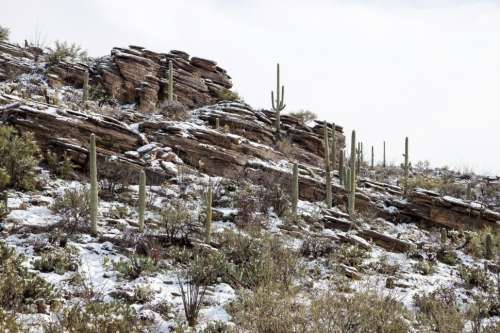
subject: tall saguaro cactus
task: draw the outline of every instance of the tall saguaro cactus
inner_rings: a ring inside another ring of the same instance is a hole
[[[209,183],[206,193],[205,198],[206,213],[205,220],[205,242],[210,245],[211,239],[212,217],[212,210],[213,196],[212,187]]]
[[[336,167],[336,163],[337,151],[336,142],[335,127],[335,123],[333,123],[332,126],[331,145],[331,152],[330,156],[331,162],[332,171],[334,171]]]
[[[146,202],[146,175],[144,171],[145,170],[141,170],[139,180],[139,203],[138,207],[139,211],[138,210],[139,220],[139,231],[142,232],[144,231],[144,218]]]
[[[374,169],[374,146],[371,146],[371,169]]]
[[[97,235],[97,225],[98,203],[97,166],[96,153],[96,142],[95,135],[91,133],[90,140],[89,155],[90,167],[90,214],[91,230],[92,234]]]
[[[298,169],[298,164],[294,162],[293,166],[292,179],[292,211],[294,216],[298,215],[297,214],[298,201],[299,193]]]
[[[84,105],[87,102],[89,94],[89,71],[87,70],[85,70],[83,80],[83,90],[82,101]]]
[[[404,159],[405,157],[404,164],[404,195],[406,196],[408,193],[408,186],[409,166],[409,140],[407,136],[405,139],[405,150]]]
[[[382,165],[384,169],[386,166],[386,143],[387,142],[383,141],[383,165]]]
[[[324,142],[325,150],[324,154],[325,154],[324,160],[325,164],[325,180],[326,186],[325,190],[326,194],[325,203],[327,208],[331,208],[332,206],[332,198],[331,175],[330,163],[329,150],[329,137],[327,123],[325,120],[324,131]]]
[[[275,111],[275,118],[276,135],[279,140],[280,136],[280,113],[286,106],[284,103],[284,86],[280,86],[280,66],[278,62],[277,67],[277,72],[276,97],[273,91],[271,91],[271,95],[272,107],[273,111]]]
[[[339,184],[342,185],[343,185],[344,181],[344,164],[345,154],[343,150],[340,151],[339,167],[338,172],[339,170]]]
[[[167,97],[168,101],[172,102],[174,100],[173,87],[174,83],[173,78],[173,64],[172,60],[169,60],[168,67],[168,88]]]
[[[349,178],[349,189],[348,212],[352,217],[355,210],[355,203],[356,181],[356,133],[353,129],[351,140],[351,156]]]

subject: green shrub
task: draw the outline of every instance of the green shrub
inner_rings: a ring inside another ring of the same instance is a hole
[[[217,97],[222,101],[243,101],[243,100],[238,93],[239,92],[228,90],[230,89],[225,89],[217,91]]]
[[[76,271],[80,262],[77,249],[73,247],[68,246],[64,248],[58,248],[49,252],[46,252],[41,255],[41,258],[35,260],[33,264],[34,268],[35,269],[45,273],[50,272],[54,272],[58,274],[63,274],[68,271]]]
[[[160,216],[160,223],[163,230],[170,242],[174,242],[177,239],[186,239],[189,234],[194,230],[194,223],[192,215],[184,200],[176,199],[169,202],[168,206],[161,209]]]
[[[0,308],[8,309],[21,310],[23,306],[33,303],[35,300],[40,298],[49,299],[55,295],[52,286],[44,280],[33,273],[29,272],[23,264],[23,258],[15,254],[14,250],[7,247],[4,243],[0,242]]]
[[[31,133],[24,133],[20,136],[12,127],[0,125],[0,168],[5,169],[10,178],[9,185],[22,190],[32,190],[35,185],[35,168],[39,162],[39,149]]]
[[[90,215],[90,199],[89,190],[86,188],[70,188],[65,190],[63,195],[56,198],[52,207],[53,211],[62,216],[65,229],[72,231],[87,231],[90,227],[89,221]]]
[[[74,44],[70,44],[65,41],[61,42],[56,40],[54,47],[47,47],[47,56],[46,60],[51,66],[63,61],[76,62],[80,61],[84,63],[87,59],[87,55],[86,51],[82,49],[80,45]]]
[[[293,280],[301,275],[302,271],[302,265],[298,254],[284,246],[278,237],[266,236],[261,239],[246,236],[232,232],[225,232],[220,240],[221,246],[221,251],[228,263],[225,268],[224,277],[226,282],[235,286],[243,286],[248,288],[255,289],[261,286],[275,283],[279,283],[285,289],[291,287]]]
[[[488,272],[478,267],[471,267],[463,265],[460,265],[458,269],[459,275],[463,280],[466,288],[470,288],[477,287],[487,291],[492,287],[492,282],[488,276]]]
[[[446,288],[442,287],[431,293],[415,296],[414,301],[417,308],[417,318],[420,323],[430,328],[433,332],[444,333],[461,333],[464,326],[463,317],[459,310],[455,293],[452,288]]]
[[[421,260],[423,261],[418,261],[414,266],[415,270],[419,273],[423,275],[430,275],[434,273],[435,272],[435,268],[433,263],[431,261],[427,260]]]
[[[393,297],[382,295],[370,290],[357,292],[352,295],[340,295],[336,293],[326,292],[313,300],[311,304],[311,318],[310,327],[308,331],[316,333],[325,332],[373,332],[396,333],[404,333],[409,331],[409,329],[406,318],[408,314],[403,304]]]
[[[9,39],[10,31],[7,27],[0,26],[0,42],[5,41],[7,41]]]
[[[16,314],[7,312],[0,308],[0,331],[2,332],[15,333],[20,333],[24,331],[18,323],[15,315]]]
[[[303,124],[304,124],[310,121],[317,119],[317,115],[313,112],[308,110],[298,110],[300,111],[292,112],[288,113],[288,115],[296,117],[300,119]]]
[[[308,324],[305,313],[305,307],[291,294],[285,292],[276,285],[267,285],[269,286],[259,288],[254,292],[246,291],[242,292],[237,299],[229,304],[227,308],[233,320],[239,327],[251,332],[270,332],[277,333],[304,332]]]
[[[119,332],[136,333],[145,332],[146,326],[140,319],[135,311],[132,307],[116,303],[92,302],[84,305],[78,304],[66,309],[56,317],[56,320],[45,327],[45,333],[73,332],[92,333],[114,333]]]
[[[152,258],[139,256],[133,256],[129,259],[121,259],[117,262],[113,262],[113,268],[123,276],[130,280],[134,280],[143,274],[151,273],[157,271],[158,268],[155,262]]]
[[[337,252],[333,252],[329,259],[330,264],[334,263],[347,265],[355,268],[359,268],[362,264],[364,259],[369,258],[369,252],[365,249],[357,245],[346,244],[342,244],[340,248]]]
[[[466,248],[467,253],[477,258],[494,259],[500,255],[500,232],[496,229],[487,227],[480,230],[469,233],[469,239]],[[492,240],[491,247],[488,251],[486,239],[488,235],[491,235]],[[491,251],[491,253],[487,252]],[[491,258],[487,257],[491,256]]]

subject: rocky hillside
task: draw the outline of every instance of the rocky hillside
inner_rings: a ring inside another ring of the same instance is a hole
[[[231,91],[231,77],[215,62],[176,51],[157,53],[138,46],[114,48],[109,56],[78,61],[36,48],[0,42],[0,185],[3,201],[0,211],[0,330],[11,332],[496,332],[500,331],[500,179],[471,174],[459,174],[446,169],[431,169],[416,161],[408,170],[409,180],[400,166],[369,165],[361,156],[354,186],[346,186],[344,155],[349,154],[343,127],[324,121],[304,122],[299,118],[281,113],[279,137],[276,132],[276,112],[252,108]],[[93,214],[90,189],[91,134],[95,136],[99,195],[96,226],[91,224]],[[142,170],[147,186],[139,186]],[[169,100],[169,85],[175,95]]]

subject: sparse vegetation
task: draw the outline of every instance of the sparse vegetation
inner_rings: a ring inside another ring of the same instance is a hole
[[[243,100],[239,94],[238,92],[227,89],[217,90],[217,96],[220,100],[225,101],[243,101]]]
[[[35,186],[35,168],[38,164],[40,151],[31,133],[24,133],[19,135],[16,130],[12,127],[0,125],[0,167],[6,171],[9,177],[8,185],[23,190],[32,190]]]
[[[85,231],[89,229],[90,206],[89,203],[90,198],[88,189],[84,188],[70,188],[65,190],[63,195],[55,199],[52,209],[57,213],[61,215],[64,223],[63,227],[70,231]]]
[[[76,248],[69,246],[65,246],[67,247],[57,249],[42,253],[41,258],[37,259],[33,262],[34,269],[45,273],[50,272],[54,272],[58,274],[63,274],[68,271],[76,271],[79,264],[78,250]]]
[[[317,119],[317,115],[313,112],[308,110],[298,110],[300,111],[290,112],[289,111],[288,115],[296,117],[300,119],[303,124],[307,123],[310,121]]]
[[[47,53],[46,57],[47,62],[51,65],[55,65],[63,61],[72,62],[83,62],[87,61],[87,52],[81,48],[82,47],[74,43],[70,44],[65,41],[56,41],[53,47],[47,47]]]
[[[10,31],[7,27],[0,26],[0,42],[7,41],[9,39]]]

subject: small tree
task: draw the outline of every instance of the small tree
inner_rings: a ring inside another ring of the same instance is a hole
[[[0,42],[3,41],[7,41],[9,39],[10,31],[8,28],[1,26],[0,27]]]
[[[311,111],[307,110],[301,110],[297,111],[288,113],[288,115],[296,117],[300,119],[304,124],[310,121],[317,119],[317,115]]]
[[[79,61],[87,61],[87,52],[81,48],[82,47],[74,43],[70,44],[65,41],[61,42],[56,40],[54,47],[47,47],[47,62],[52,65],[54,65],[62,61],[76,62]]]

